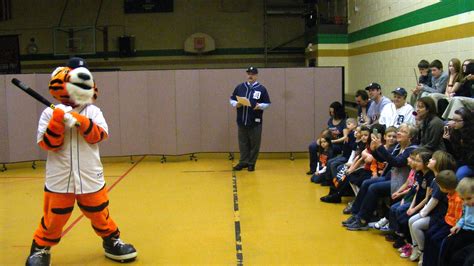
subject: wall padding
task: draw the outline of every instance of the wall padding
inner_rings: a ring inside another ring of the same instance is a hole
[[[101,156],[120,156],[150,154],[159,155],[173,155],[203,152],[238,152],[236,110],[229,103],[229,98],[236,86],[247,79],[245,71],[241,69],[215,69],[213,70],[185,70],[102,72],[93,73],[99,90],[99,96],[96,104],[102,111],[109,127],[109,139],[101,144]],[[343,96],[342,68],[290,68],[260,69],[259,80],[268,90],[272,103],[264,114],[261,152],[296,152],[307,151],[307,146],[325,125],[328,118],[328,106],[333,101],[341,101]],[[3,118],[0,123],[0,163],[44,159],[47,153],[41,151],[36,144],[36,133],[39,116],[45,107],[13,86],[9,81],[15,76],[54,102],[48,92],[49,75],[45,74],[0,76],[0,114]]]

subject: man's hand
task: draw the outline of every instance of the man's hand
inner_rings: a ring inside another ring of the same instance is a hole
[[[254,108],[254,110],[260,110],[260,105],[257,103]]]

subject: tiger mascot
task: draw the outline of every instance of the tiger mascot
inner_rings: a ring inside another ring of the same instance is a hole
[[[52,73],[49,85],[49,93],[57,100],[61,102],[54,109],[48,108],[42,112],[39,122],[37,137],[37,141],[40,147],[48,151],[44,192],[43,216],[39,225],[35,232],[31,249],[25,265],[50,265],[51,256],[50,251],[51,247],[59,243],[64,226],[70,217],[76,200],[81,211],[89,219],[96,234],[102,237],[106,258],[122,262],[133,261],[137,256],[137,252],[133,245],[124,243],[119,237],[120,232],[116,224],[110,216],[108,207],[109,203],[99,151],[98,143],[108,137],[108,127],[100,109],[92,104],[97,97],[97,88],[85,61],[81,58],[70,58],[66,67],[59,67]]]

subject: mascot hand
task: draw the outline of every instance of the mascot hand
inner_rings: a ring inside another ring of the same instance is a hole
[[[64,119],[65,111],[60,108],[56,108],[53,110],[53,114],[52,119],[53,120],[59,123],[62,123]]]
[[[77,122],[76,121],[76,126],[78,126],[80,131],[83,132],[87,130],[90,124],[90,120],[86,116],[79,114],[76,112],[71,112],[70,114],[75,118]]]
[[[93,120],[83,115],[79,114],[76,112],[71,112],[71,115],[79,122],[76,125],[80,133],[88,143],[93,144],[97,143],[101,141],[106,138],[107,138],[107,132],[102,128],[95,123],[94,124]]]
[[[64,112],[62,120],[67,128],[71,128],[74,127],[77,121],[69,112],[73,110],[74,109],[70,106],[64,106],[60,105],[62,106],[56,106],[55,110],[57,110],[58,109],[63,111]]]
[[[71,128],[75,126],[76,126],[77,122],[77,120],[74,116],[69,113],[66,113],[64,116],[64,122],[66,127]]]

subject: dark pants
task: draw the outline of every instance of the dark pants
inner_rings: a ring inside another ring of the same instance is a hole
[[[356,214],[359,212],[363,202],[366,194],[367,194],[369,186],[376,183],[380,182],[385,181],[385,180],[379,177],[377,178],[373,178],[365,180],[360,187],[360,189],[351,208],[352,214]]]
[[[329,194],[336,194],[340,197],[347,196],[353,196],[354,194],[349,184],[350,184],[348,177],[347,176],[344,180],[339,183],[338,187],[334,187],[336,186],[331,182],[331,185]],[[340,164],[337,168],[335,176],[336,174],[344,168],[344,164]]]
[[[258,157],[261,142],[262,126],[261,124],[253,127],[249,127],[239,126],[238,129],[238,135],[240,155],[240,159],[239,164],[246,165],[255,165]]]
[[[327,180],[332,181],[333,178],[336,177],[336,176],[338,172],[337,170],[339,166],[344,164],[346,163],[348,159],[341,155],[334,158],[328,160],[327,164],[326,177]]]
[[[408,221],[410,217],[407,213],[406,213],[409,208],[411,204],[411,202],[406,202],[405,201],[403,205],[399,204],[402,202],[398,202],[394,204],[393,204],[390,209],[389,220],[389,225],[392,230],[399,233],[404,233],[402,234],[406,237],[410,237],[410,232],[408,226]]]
[[[455,259],[451,260],[453,266],[461,265],[464,266],[470,266],[474,265],[474,244],[470,244],[469,246],[465,247],[458,251],[454,254],[454,258]]]
[[[352,207],[352,213],[356,215],[360,218],[364,220],[368,220],[372,215],[374,211],[377,207],[378,199],[384,197],[389,196],[391,191],[390,186],[390,180],[388,180],[384,177],[374,178],[368,179],[363,182],[359,192],[356,198],[355,202]]]
[[[440,259],[440,266],[446,266],[463,265],[462,263],[467,256],[459,256],[462,254],[457,254],[458,251],[460,251],[471,244],[474,244],[474,231],[466,230],[460,230],[457,234],[447,237],[443,243]]]
[[[443,221],[430,224],[429,229],[425,233],[425,244],[423,256],[423,266],[438,266],[438,259],[440,254],[441,244],[444,238],[449,235],[451,226],[444,222],[444,219]]]

